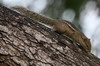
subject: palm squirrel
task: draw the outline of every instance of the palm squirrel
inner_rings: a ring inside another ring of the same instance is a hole
[[[89,39],[81,32],[80,31],[77,27],[76,29],[76,26],[75,26],[70,22],[63,20],[58,20],[52,19],[42,16],[41,15],[27,9],[23,7],[17,6],[15,7],[11,7],[14,9],[18,11],[24,15],[36,20],[43,23],[48,25],[52,27],[57,30],[57,31],[62,33],[70,38],[76,42],[79,43],[79,44],[85,51],[90,52],[91,50],[91,46],[90,39]]]

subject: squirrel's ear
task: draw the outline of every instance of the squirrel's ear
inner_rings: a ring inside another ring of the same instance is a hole
[[[84,38],[85,42],[86,40],[90,41],[90,39],[88,39]]]

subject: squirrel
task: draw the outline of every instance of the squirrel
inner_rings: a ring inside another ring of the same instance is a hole
[[[18,11],[24,15],[36,20],[40,22],[50,26],[54,28],[52,29],[56,29],[57,32],[60,32],[67,36],[73,40],[77,43],[87,52],[91,52],[91,44],[90,39],[89,39],[75,26],[70,22],[69,21],[61,20],[57,20],[48,18],[43,16],[39,14],[29,10],[23,7],[17,6],[15,7],[11,7],[14,9]]]

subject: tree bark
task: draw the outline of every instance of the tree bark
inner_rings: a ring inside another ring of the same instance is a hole
[[[0,5],[0,66],[100,66],[100,60],[91,53],[87,53],[83,50],[71,40],[68,38],[55,32],[54,32],[50,29],[38,23],[38,22],[27,17],[19,14],[14,11],[9,9],[5,7]]]

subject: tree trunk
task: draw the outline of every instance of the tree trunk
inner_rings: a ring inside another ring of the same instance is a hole
[[[38,22],[27,17],[19,14],[5,7],[0,5],[0,66],[100,66],[100,60],[91,53],[87,53],[83,50],[71,40],[68,38],[55,32],[54,32],[50,29],[38,23]]]

